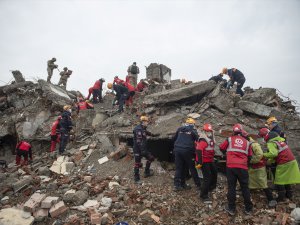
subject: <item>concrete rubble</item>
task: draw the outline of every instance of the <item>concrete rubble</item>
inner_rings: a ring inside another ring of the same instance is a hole
[[[149,77],[158,76],[157,84],[153,83],[149,92],[137,93],[132,107],[120,115],[115,113],[116,109],[111,106],[112,96],[108,94],[104,96],[104,102],[95,105],[95,110],[72,115],[76,127],[73,141],[68,144],[66,155],[55,158],[49,154],[51,125],[60,113],[63,105],[72,103],[76,98],[76,91],[67,91],[41,80],[36,83],[18,79],[16,83],[0,87],[0,159],[5,159],[9,164],[8,168],[0,168],[0,224],[63,224],[67,225],[92,224],[115,224],[124,221],[130,224],[225,224],[297,224],[299,218],[300,186],[293,186],[295,193],[294,200],[280,204],[274,209],[267,209],[264,193],[256,191],[251,195],[255,206],[253,215],[247,216],[243,215],[242,198],[239,193],[237,199],[238,205],[236,217],[230,217],[223,211],[227,191],[226,178],[222,172],[222,161],[219,165],[218,187],[213,193],[213,204],[205,205],[199,199],[199,192],[195,189],[178,193],[172,191],[174,168],[172,152],[172,138],[178,128],[189,115],[196,120],[196,125],[201,127],[203,123],[210,122],[214,128],[218,144],[231,134],[231,128],[234,123],[241,123],[250,134],[255,135],[259,128],[263,126],[267,117],[272,115],[277,116],[288,138],[288,142],[296,157],[300,161],[300,119],[295,107],[290,100],[279,96],[274,88],[262,88],[255,90],[247,87],[243,98],[238,97],[231,91],[227,92],[218,85],[211,81],[183,84],[177,80],[169,82],[158,70],[156,64],[149,67]],[[139,123],[138,118],[146,111],[150,118],[148,130],[158,136],[149,138],[148,146],[157,160],[153,163],[154,177],[142,179],[142,185],[138,186],[133,183],[132,128]],[[32,142],[34,156],[32,164],[21,168],[14,165],[14,148],[18,139],[27,138]],[[168,74],[168,68],[160,67]],[[193,185],[191,180],[187,182]]]

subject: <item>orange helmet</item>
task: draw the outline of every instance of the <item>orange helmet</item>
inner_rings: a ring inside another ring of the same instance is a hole
[[[233,132],[236,133],[241,133],[243,130],[243,128],[241,124],[235,124],[233,127]]]
[[[112,89],[113,85],[112,83],[108,83],[107,86],[108,89]]]
[[[269,125],[274,122],[278,122],[276,118],[276,117],[273,116],[271,117],[267,120],[267,124]]]
[[[208,124],[204,124],[203,127],[204,132],[205,131],[212,132],[213,131],[212,126],[213,125],[206,123]]]

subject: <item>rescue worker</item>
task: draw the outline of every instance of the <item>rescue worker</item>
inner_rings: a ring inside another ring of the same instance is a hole
[[[229,89],[236,81],[237,83],[236,95],[237,94],[238,94],[242,97],[244,94],[242,88],[246,80],[244,74],[242,72],[235,68],[230,69],[224,68],[223,67],[222,72],[223,74],[227,74],[229,76],[230,80],[227,85],[227,89]]]
[[[115,76],[114,79],[113,84],[116,84],[120,85],[125,83],[125,81],[121,79],[117,76]]]
[[[132,62],[134,63],[130,66],[129,66],[127,70],[128,74],[129,81],[132,86],[136,87],[137,83],[138,75],[140,71],[139,72],[139,68],[136,64],[136,62]]]
[[[147,128],[149,120],[147,116],[141,116],[140,119],[140,124],[134,128],[133,133],[134,137],[133,138],[133,148],[135,164],[134,167],[134,179],[135,183],[139,184],[141,183],[140,178],[139,169],[143,167],[142,166],[141,160],[144,156],[147,160],[145,168],[144,175],[145,178],[153,175],[153,170],[150,169],[151,164],[154,160],[155,158],[154,157],[147,148],[147,135],[152,136],[157,136],[148,131],[147,132]]]
[[[63,112],[61,116],[62,117],[59,124],[60,128],[60,139],[59,154],[63,154],[65,150],[67,144],[69,140],[69,134],[72,129],[73,124],[72,123],[71,116],[72,108],[71,110],[71,105],[65,105],[63,108],[64,111]]]
[[[242,132],[242,136],[248,140],[250,142],[252,149],[253,154],[250,161],[250,165],[248,170],[249,176],[249,189],[263,189],[267,199],[269,208],[270,207],[275,207],[277,203],[276,200],[274,200],[272,192],[270,188],[268,188],[267,181],[266,161],[264,157],[263,156],[263,152],[261,147],[259,143],[252,138],[244,129]]]
[[[68,79],[72,74],[72,70],[68,70],[66,66],[63,71],[60,73],[60,77],[61,76],[59,81],[58,86],[62,85],[62,86],[66,91],[66,87]]]
[[[197,172],[195,167],[195,163],[193,159],[195,154],[195,143],[199,138],[197,131],[194,127],[195,123],[195,120],[191,118],[187,118],[186,122],[183,127],[178,128],[175,135],[173,139],[175,143],[174,144],[175,166],[176,168],[174,180],[174,191],[180,191],[186,189],[190,189],[191,187],[185,183],[186,177],[185,178],[186,172],[185,168],[188,167],[190,171],[193,178],[195,184],[200,190],[200,179]]]
[[[53,122],[51,129],[51,143],[50,152],[54,152],[56,148],[56,144],[60,142],[60,126],[59,124],[62,117],[61,116],[57,116],[59,117]]]
[[[137,85],[136,90],[137,92],[141,92],[147,87],[149,83],[143,79],[141,79],[139,83]]]
[[[102,102],[102,92],[103,86],[102,88],[104,81],[105,83],[105,79],[103,78],[101,78],[95,82],[93,88],[93,103],[95,104],[101,102]]]
[[[47,82],[51,83],[51,79],[53,74],[53,70],[59,67],[58,66],[58,65],[55,64],[56,60],[56,58],[52,58],[52,59],[47,61],[47,74],[48,72]]]
[[[279,125],[278,120],[277,121],[276,117],[273,116],[267,119],[269,120],[266,121],[266,125],[270,131],[275,132],[280,136],[280,137],[285,138],[285,143],[286,141],[286,136],[282,129]]]
[[[244,200],[245,210],[246,215],[252,212],[253,205],[250,198],[249,184],[248,163],[250,161],[252,153],[252,148],[249,141],[245,139],[242,135],[242,131],[243,129],[241,124],[235,124],[233,127],[233,136],[228,138],[219,146],[221,151],[224,152],[226,151],[226,171],[227,175],[228,191],[227,195],[228,205],[225,206],[225,210],[231,215],[235,215],[236,205],[236,184],[238,180],[239,182]]]
[[[93,87],[90,87],[88,90],[88,95],[86,99],[87,100],[89,100],[93,92]]]
[[[200,197],[204,203],[210,203],[212,202],[208,195],[208,193],[216,188],[217,180],[217,170],[216,166],[214,162],[214,157],[215,153],[214,149],[215,143],[214,136],[214,132],[212,127],[211,124],[205,124],[204,123],[203,128],[204,133],[200,135],[199,139],[196,143],[196,168],[200,169],[201,168],[202,169],[203,177],[203,184],[202,182],[200,193]]]
[[[124,106],[125,101],[128,97],[128,88],[122,85],[112,84],[113,83],[108,83],[107,85],[108,89],[115,91],[116,95],[115,99],[113,103],[114,106],[116,101],[117,101],[119,105],[119,109],[118,112],[120,113],[124,111],[123,104]]]
[[[24,140],[21,140],[16,146],[16,165],[28,165],[28,156],[30,159],[31,162],[32,160],[32,147],[29,143]],[[21,160],[23,156],[24,162],[21,163]]]
[[[285,143],[285,139],[281,137],[275,132],[270,132],[270,130],[266,128],[261,128],[258,135],[263,138],[267,144],[268,152],[264,153],[264,157],[268,159],[272,164],[272,160],[276,162],[276,170],[275,174],[274,183],[277,187],[278,195],[277,202],[283,201],[286,198],[292,199],[293,195],[292,196],[292,191],[291,184],[300,184],[300,174],[298,164],[289,146]]]
[[[124,85],[128,90],[128,96],[126,100],[126,106],[129,106],[133,104],[133,97],[135,94],[135,87],[132,86],[129,82],[125,82]]]
[[[223,82],[223,83],[222,87],[226,88],[227,86],[227,80],[223,78],[223,74],[221,72],[220,74],[213,76],[208,80],[212,80],[216,83],[218,83]]]
[[[88,100],[85,101],[81,96],[79,99],[79,102],[77,104],[77,112],[78,114],[80,110],[93,109],[94,109],[94,107],[91,103],[90,104]]]

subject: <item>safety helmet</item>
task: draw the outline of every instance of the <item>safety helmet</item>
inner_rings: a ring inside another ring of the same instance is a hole
[[[249,135],[247,131],[243,130],[242,131],[242,136],[244,137],[248,137]]]
[[[260,137],[264,137],[271,131],[267,128],[261,128],[259,131],[258,136]]]
[[[62,108],[65,110],[67,110],[71,109],[71,105],[66,105]]]
[[[203,130],[208,132],[212,132],[213,131],[212,126],[213,125],[206,123],[208,124],[204,124],[203,126]]]
[[[104,78],[100,78],[100,81],[105,82],[105,79]]]
[[[273,117],[268,118],[267,123],[269,125],[274,122],[278,122],[276,118],[277,117],[271,116]]]
[[[235,124],[232,129],[233,129],[233,132],[236,133],[241,133],[243,130],[243,128],[241,124]]]
[[[148,122],[149,120],[150,119],[146,116],[141,116],[140,119],[141,122]]]
[[[108,83],[107,86],[108,89],[112,89],[113,85],[112,83]]]
[[[187,124],[191,124],[194,125],[196,123],[194,119],[192,118],[187,118],[186,121]]]
[[[225,66],[222,70],[222,74],[227,74],[228,72],[228,70]]]

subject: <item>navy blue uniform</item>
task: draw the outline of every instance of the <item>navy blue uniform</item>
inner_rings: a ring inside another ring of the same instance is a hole
[[[61,119],[59,124],[60,128],[60,140],[59,153],[62,154],[65,150],[67,144],[69,140],[69,133],[72,128],[73,125],[71,119],[71,113],[68,111],[64,111],[61,116],[62,116],[62,119]]]
[[[147,131],[145,127],[141,124],[137,126],[136,126],[133,131],[134,136],[133,141],[133,149],[135,162],[134,169],[134,177],[135,181],[139,181],[140,179],[139,172],[139,168],[143,167],[142,166],[141,161],[142,157],[145,157],[147,160],[145,170],[145,174],[149,174],[150,172],[150,168],[151,164],[154,160],[154,156],[148,151],[147,146],[147,135],[152,136],[154,135],[151,132]]]
[[[116,93],[116,100],[117,100],[119,105],[119,109],[118,112],[123,112],[123,106],[125,102],[125,101],[128,97],[128,88],[122,85],[113,84],[113,89]]]
[[[242,88],[246,80],[244,74],[240,71],[238,69],[232,68],[233,69],[228,69],[228,74],[230,78],[230,80],[233,86],[234,82],[237,82],[237,87],[236,94],[240,94],[242,96],[244,95],[244,91],[243,93]]]
[[[213,76],[208,80],[212,80],[216,82],[216,83],[223,82],[225,83],[221,86],[225,88],[226,88],[227,84],[227,80],[223,78],[223,75],[221,74]]]
[[[199,187],[200,187],[200,180],[197,172],[195,168],[194,158],[195,154],[195,142],[199,137],[197,132],[192,125],[185,125],[187,126],[179,127],[174,137],[175,142],[174,146],[175,162],[176,170],[174,180],[174,186],[177,187],[185,187],[185,167],[188,167],[194,180],[195,184]]]

